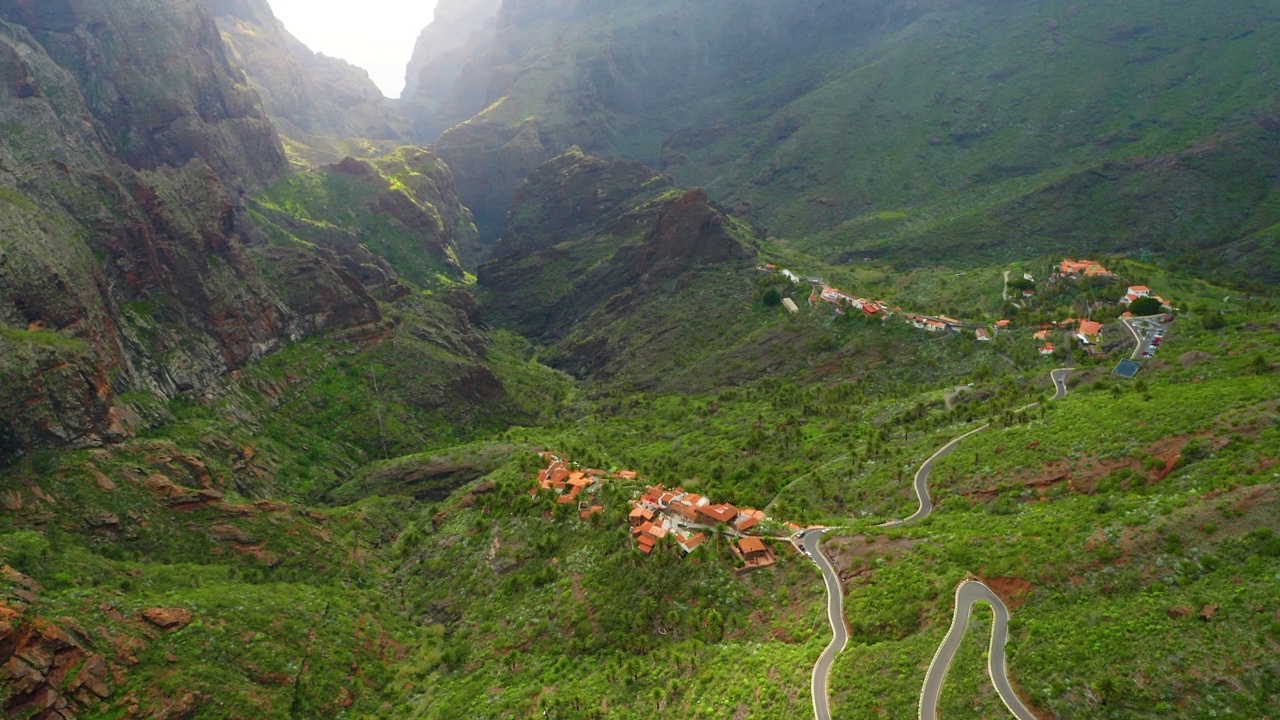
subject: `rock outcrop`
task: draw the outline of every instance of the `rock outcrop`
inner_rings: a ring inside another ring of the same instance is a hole
[[[441,102],[451,96],[460,72],[458,65],[466,56],[462,49],[469,44],[483,41],[476,36],[491,27],[503,0],[440,0],[436,6],[432,23],[424,28],[418,39],[406,72],[406,84],[401,99],[413,103],[421,103],[427,112],[435,112],[440,108]]]
[[[229,47],[231,61],[243,69],[251,86],[260,94],[264,111],[273,119],[282,134],[311,150],[314,159],[327,157],[330,162],[339,161],[324,138],[363,138],[401,142],[410,138],[409,122],[372,82],[367,72],[344,61],[313,52],[289,33],[272,12],[266,0],[203,0],[213,13],[223,38]],[[348,152],[357,145],[342,143]]]
[[[128,390],[168,397],[209,392],[228,375],[295,339],[320,330],[379,322],[381,315],[367,288],[334,257],[252,250],[266,241],[246,209],[247,197],[284,177],[289,169],[279,138],[241,71],[229,60],[212,15],[203,4],[186,0],[59,0],[55,2],[0,0],[0,126],[7,128],[0,141],[0,376],[0,464],[38,446],[94,446],[127,437],[140,419],[119,397]]]
[[[494,258],[481,266],[479,274],[487,316],[520,332],[553,345],[550,360],[559,367],[586,377],[628,353],[630,344],[642,342],[642,334],[619,335],[613,330],[651,315],[654,303],[697,282],[705,275],[747,269],[756,258],[757,234],[708,201],[705,191],[677,189],[670,179],[636,163],[611,163],[573,149],[538,168],[520,188],[503,237],[494,247]]]

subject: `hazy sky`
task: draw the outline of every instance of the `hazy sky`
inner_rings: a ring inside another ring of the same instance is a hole
[[[315,51],[343,59],[368,71],[374,81],[388,97],[398,97],[403,89],[405,71],[416,40],[421,31],[432,19],[436,0],[364,0],[354,3],[349,0],[268,0],[275,14],[292,34]]]

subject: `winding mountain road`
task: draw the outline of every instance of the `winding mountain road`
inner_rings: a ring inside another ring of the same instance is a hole
[[[811,684],[814,711],[816,720],[830,720],[829,699],[829,673],[837,655],[845,649],[849,638],[843,611],[843,594],[838,574],[830,561],[821,550],[820,543],[825,529],[804,531],[801,538],[805,550],[822,571],[828,595],[828,619],[833,632],[833,639],[823,652],[814,668]]]
[[[1056,393],[1053,399],[1057,400],[1065,398],[1067,391],[1066,380],[1072,369],[1070,368],[1061,368],[1051,371],[1050,375],[1056,389]]]
[[[973,435],[989,428],[991,424],[986,424],[954,439],[937,451],[921,465],[914,478],[914,486],[918,501],[918,510],[906,519],[889,521],[882,524],[878,527],[895,527],[913,523],[925,519],[932,513],[933,507],[928,488],[928,481],[934,461],[948,455],[964,440]]]
[[[948,672],[962,641],[975,603],[985,602],[993,608],[993,624],[988,656],[988,672],[1002,701],[1011,713],[1020,720],[1039,720],[1019,699],[1009,680],[1004,650],[1008,639],[1009,611],[997,594],[980,581],[969,579],[957,586],[952,625],[930,664],[923,684],[919,708],[919,720],[937,720],[937,704]],[[812,529],[796,534],[812,560],[822,571],[828,596],[828,617],[834,638],[821,655],[813,671],[811,689],[816,720],[830,720],[829,697],[829,676],[836,657],[847,646],[849,638],[843,612],[843,594],[838,574],[820,547],[822,536],[828,529]],[[917,522],[928,517],[934,510],[928,489],[928,480],[935,461],[951,453],[964,439],[990,428],[988,423],[951,440],[925,461],[915,475],[914,486],[919,505],[917,511],[906,519],[884,522],[878,527],[897,527]],[[1056,391],[1053,399],[1063,399],[1067,393],[1067,378],[1072,368],[1051,370],[1050,377]]]
[[[922,690],[919,709],[919,720],[938,720],[937,707],[947,673],[965,635],[974,606],[981,601],[989,604],[993,610],[993,621],[988,656],[988,673],[1002,701],[1011,713],[1020,720],[1039,720],[1021,701],[1009,682],[1004,651],[1008,637],[1009,612],[1001,599],[986,585],[976,580],[966,580],[957,587],[955,598],[955,612],[951,626],[928,669]]]

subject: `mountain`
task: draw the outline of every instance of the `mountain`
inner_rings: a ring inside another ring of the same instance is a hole
[[[312,163],[340,161],[346,154],[357,153],[362,146],[355,139],[392,142],[371,144],[374,149],[389,150],[393,143],[410,139],[409,123],[390,100],[384,97],[365,71],[341,60],[315,53],[292,36],[272,12],[266,0],[205,0],[228,47],[230,60],[244,70],[253,89],[259,93],[265,111],[299,157]]]
[[[680,189],[670,180],[637,163],[609,163],[574,149],[542,165],[521,185],[505,232],[478,273],[485,315],[517,332],[549,345],[547,362],[576,375],[614,376],[620,374],[652,378],[662,357],[673,357],[681,345],[695,342],[713,327],[714,310],[694,323],[682,323],[686,310],[680,301],[714,288],[731,287],[723,303],[751,302],[751,285],[740,280],[754,271],[758,240],[753,231],[710,203],[704,191]],[[650,323],[643,330],[634,324],[642,318]]]
[[[9,435],[26,449],[38,444],[92,444],[124,435],[130,412],[117,401],[120,391],[144,387],[172,395],[182,389],[207,387],[212,377],[245,365],[277,345],[298,322],[259,278],[246,251],[247,221],[240,198],[284,176],[287,165],[274,129],[226,57],[212,17],[180,3],[146,3],[147,25],[136,22],[144,7],[132,2],[5,3],[1,4],[4,62],[4,193],[3,309],[6,376],[3,404]],[[359,296],[343,292],[343,301],[359,305]]]
[[[1266,5],[1221,7],[1208,1],[1182,4],[1174,11],[1160,2],[1037,3],[869,0],[835,3],[819,0],[788,3],[574,2],[512,0],[503,4],[490,30],[474,35],[432,82],[447,95],[436,104],[411,107],[419,126],[446,128],[431,146],[452,167],[484,237],[496,240],[516,187],[538,164],[574,144],[603,158],[643,161],[697,187],[774,234],[833,261],[873,256],[912,265],[927,246],[931,257],[1006,260],[1031,250],[1154,252],[1209,272],[1274,280],[1275,198],[1270,179],[1277,150],[1274,66],[1256,59],[1275,56],[1275,14]]]
[[[425,108],[435,108],[451,94],[454,82],[460,73],[456,63],[466,55],[460,52],[471,40],[473,36],[491,26],[501,4],[501,0],[441,0],[436,4],[433,21],[420,33],[406,71],[406,85],[401,99],[409,103],[420,102]]]
[[[5,134],[0,163],[2,245],[0,283],[4,383],[0,385],[2,463],[43,448],[92,446],[121,440],[173,417],[165,404],[180,397],[209,399],[228,392],[228,379],[300,339],[342,332],[358,343],[380,343],[409,310],[385,307],[415,292],[403,280],[422,286],[464,280],[460,257],[476,252],[471,214],[459,203],[447,168],[426,152],[406,150],[374,161],[349,159],[332,167],[292,176],[276,130],[228,55],[211,12],[202,4],[124,0],[35,4],[14,1],[0,4],[5,100],[0,109]],[[467,357],[459,377],[478,371],[484,359],[459,343]],[[420,407],[448,405],[451,399],[418,397]],[[488,374],[493,401],[501,400],[501,381]],[[438,297],[409,315],[434,315]]]
[[[419,47],[422,81],[400,106],[441,135],[431,147],[307,132],[275,111],[345,134],[383,118],[360,74],[297,49],[259,3],[192,0],[0,0],[0,713],[19,720],[377,718],[810,718],[834,620],[849,638],[832,660],[828,699],[835,717],[915,717],[953,623],[964,632],[936,705],[943,717],[1000,716],[1012,705],[986,655],[1002,651],[1011,691],[1038,718],[1270,717],[1280,700],[1275,579],[1280,576],[1280,300],[1266,283],[1274,250],[1274,10],[1264,4],[970,0],[652,0],[512,0],[469,8],[448,1]],[[958,588],[977,581],[990,603],[956,624]],[[1159,316],[1126,318],[1122,297],[1158,295]]]

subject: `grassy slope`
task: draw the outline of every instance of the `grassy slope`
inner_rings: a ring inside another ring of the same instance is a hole
[[[681,181],[703,183],[727,200],[753,202],[777,234],[805,238],[802,246],[837,258],[870,252],[909,262],[980,254],[1005,259],[1050,247],[1183,253],[1239,240],[1233,261],[1275,267],[1266,245],[1277,219],[1265,161],[1276,153],[1276,139],[1253,123],[1261,113],[1272,112],[1274,16],[1267,8],[1194,3],[1171,7],[1155,1],[1138,3],[1041,3],[1032,8],[971,9],[930,15],[863,56],[832,55],[819,88],[767,115],[733,114],[745,122],[675,170]],[[754,88],[740,102],[767,91]],[[1252,255],[1240,248],[1261,244]]]
[[[350,689],[353,714],[392,717],[730,717],[793,718],[808,711],[808,669],[825,642],[821,587],[810,565],[783,552],[779,569],[734,581],[714,553],[641,559],[621,531],[628,485],[609,488],[606,515],[587,525],[556,516],[548,500],[528,500],[532,462],[519,452],[487,477],[494,491],[436,502],[375,498],[312,513],[307,503],[383,456],[439,447],[438,456],[488,454],[486,443],[455,447],[447,415],[416,415],[395,404],[412,391],[399,354],[441,352],[415,346],[409,321],[398,338],[349,354],[306,342],[249,371],[242,390],[275,398],[264,408],[232,392],[210,409],[174,408],[179,422],[115,450],[33,458],[4,477],[23,499],[23,512],[2,514],[4,558],[42,583],[38,613],[145,640],[115,699],[134,692],[148,709],[194,690],[219,717],[337,716]],[[1264,529],[1278,504],[1270,459],[1276,456],[1274,308],[1264,300],[1234,307],[1223,330],[1202,330],[1196,312],[1179,320],[1140,387],[1113,396],[1108,364],[1083,365],[1072,396],[1019,418],[1008,411],[1047,394],[1050,360],[1009,363],[1008,350],[805,310],[794,321],[743,307],[752,320],[803,339],[771,346],[764,358],[801,343],[772,380],[706,390],[637,392],[616,386],[594,400],[570,394],[563,379],[526,362],[529,350],[508,334],[491,335],[488,362],[530,413],[530,427],[495,434],[472,422],[471,435],[513,447],[556,447],[593,466],[621,465],[746,506],[778,499],[773,514],[789,519],[876,522],[911,512],[910,474],[936,446],[992,417],[999,427],[971,439],[934,471],[938,514],[924,525],[893,532],[849,583],[847,610],[855,641],[837,663],[832,689],[837,717],[894,716],[913,712],[925,665],[950,620],[951,588],[968,572],[1029,582],[1016,607],[1010,669],[1032,703],[1059,716],[1197,717],[1212,707],[1256,716],[1276,700],[1265,652],[1275,641],[1267,603],[1277,561]],[[294,509],[171,511],[139,483],[155,471],[194,486],[180,453],[201,455],[230,507],[264,495],[304,501]],[[943,708],[996,707],[982,678],[979,634],[954,669]],[[187,607],[199,622],[150,639],[136,625],[108,619],[103,600],[130,617],[146,606]],[[848,275],[922,296],[955,273],[916,274],[900,281],[862,270]],[[393,447],[381,447],[363,368],[378,371],[384,422],[395,430]],[[1171,475],[1151,482],[1169,437],[1199,436]],[[210,533],[215,525],[235,525],[270,556],[242,550]],[[956,302],[982,305],[998,272],[984,269]],[[1219,289],[1187,284],[1188,305],[1220,302]],[[961,378],[975,385],[947,408],[946,397]],[[1222,605],[1209,624],[1181,612]],[[1070,483],[1050,480],[1065,456]],[[99,490],[96,472],[113,480],[118,490]],[[346,502],[359,495],[359,483],[338,493]]]
[[[422,287],[439,287],[465,280],[465,273],[459,263],[459,246],[468,247],[474,242],[475,228],[465,210],[439,203],[442,186],[451,182],[446,165],[417,148],[402,148],[364,161],[373,172],[359,175],[337,172],[331,167],[302,171],[288,177],[256,197],[255,218],[276,244],[314,248],[308,233],[326,235],[355,231],[355,241],[390,264],[400,278]],[[270,212],[282,213],[301,228],[292,230],[273,221]],[[404,207],[399,218],[392,210],[398,203]],[[445,217],[448,212],[459,217]]]

